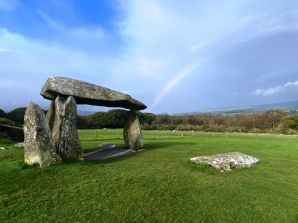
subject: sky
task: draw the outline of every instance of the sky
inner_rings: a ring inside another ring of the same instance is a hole
[[[298,100],[298,0],[292,0],[183,0],[29,0],[0,0],[0,108],[8,111],[17,107],[26,106],[31,100],[46,109],[50,103],[39,95],[41,87],[49,76],[64,76],[89,82],[128,94],[147,105],[146,112],[175,114],[179,113],[201,111],[216,108],[256,105]],[[100,110],[105,109],[100,107],[80,106],[80,110]]]

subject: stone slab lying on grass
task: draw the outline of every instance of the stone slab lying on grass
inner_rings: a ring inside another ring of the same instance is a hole
[[[115,149],[117,146],[115,144],[109,143],[103,143],[99,145],[99,148],[104,150],[105,149]]]
[[[18,142],[20,143],[16,143],[14,146],[14,147],[19,148],[25,147],[24,146],[24,142]]]
[[[228,152],[230,153],[218,154],[211,156],[202,156],[191,158],[189,159],[195,163],[199,163],[206,164],[215,168],[221,171],[222,172],[226,171],[230,171],[233,169],[247,168],[252,166],[260,161],[259,159],[239,152]]]
[[[0,150],[5,150],[5,148],[4,147],[0,147]]]
[[[98,151],[94,151],[83,155],[84,159],[87,160],[94,161],[99,160],[103,160],[111,158],[123,156],[128,155],[134,153],[135,153],[135,151],[131,149],[119,149],[113,148],[115,149],[103,149]]]

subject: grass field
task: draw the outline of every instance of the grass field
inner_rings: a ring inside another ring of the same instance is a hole
[[[130,156],[97,162],[77,161],[69,162],[50,167],[42,170],[36,167],[29,167],[23,164],[23,149],[13,148],[13,142],[0,141],[0,146],[11,147],[7,150],[0,150],[0,222],[152,222],[283,222],[298,222],[298,139],[294,136],[280,136],[245,134],[229,134],[228,138],[224,134],[198,133],[184,132],[181,138],[181,132],[159,131],[144,131],[146,150]],[[194,156],[215,154],[230,151],[239,151],[261,158],[261,163],[249,169],[236,170],[231,172],[221,173],[205,166],[200,166],[190,162],[189,158]],[[80,136],[83,147],[86,151],[94,150],[101,142],[111,142],[123,147],[121,130],[80,130]]]

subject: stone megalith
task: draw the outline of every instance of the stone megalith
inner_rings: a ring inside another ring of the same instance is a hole
[[[58,96],[66,97],[69,96],[73,96],[77,104],[84,104],[104,106],[111,107],[121,107],[129,109],[138,110],[143,110],[147,106],[133,98],[129,95],[100,86],[82,81],[69,78],[65,77],[49,77],[43,86],[40,94],[45,98],[50,100],[54,100]]]
[[[130,149],[137,150],[143,147],[144,144],[142,132],[138,117],[137,116],[136,112],[134,110],[130,110],[132,111],[129,111],[126,118],[124,127],[123,131],[123,135],[126,146],[128,146]]]
[[[77,155],[82,153],[79,144],[78,136],[77,138],[75,119],[76,115],[74,107],[69,114],[64,112],[66,103],[65,100],[67,97],[72,96],[74,100],[74,105],[79,104],[85,104],[112,107],[120,107],[128,109],[131,109],[127,117],[125,127],[123,132],[124,136],[124,140],[127,146],[132,149],[138,149],[142,147],[144,143],[139,121],[134,110],[142,110],[147,108],[146,105],[133,98],[129,95],[100,86],[82,81],[64,77],[49,77],[42,88],[40,94],[46,99],[53,100],[47,115],[52,132],[54,141],[59,154],[64,158],[76,158]],[[66,122],[66,120],[73,120],[72,124],[65,125],[72,122]],[[66,148],[71,148],[70,145],[74,146],[72,150]],[[68,154],[74,154],[69,157]],[[66,135],[70,137],[72,138],[67,138]],[[74,134],[70,134],[71,131]]]
[[[59,96],[53,101],[52,101],[46,116],[47,117],[54,142],[55,145],[58,152],[61,133],[62,124],[63,116],[62,118],[63,112],[63,104],[65,101],[66,100],[62,100]]]
[[[47,116],[49,122],[52,130],[52,135],[58,154],[64,159],[76,159],[82,157],[82,150],[79,139],[76,126],[77,120],[77,112],[76,103],[73,97],[69,96],[66,100],[58,96],[51,104]]]
[[[60,156],[56,153],[56,149],[53,140],[51,136],[51,132],[45,115],[39,106],[31,102],[30,103],[26,110],[24,118],[24,162],[30,165],[35,164],[39,164],[40,167],[45,167],[61,162]]]

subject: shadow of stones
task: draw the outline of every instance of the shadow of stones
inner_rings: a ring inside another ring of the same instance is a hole
[[[112,157],[107,159],[99,160],[83,160],[85,161],[80,163],[82,164],[86,163],[91,164],[89,163],[98,164],[110,164],[116,162],[120,162],[124,160],[130,159],[134,157],[139,155],[141,153],[145,153],[153,150],[162,149],[166,149],[172,146],[179,145],[179,146],[183,146],[196,145],[196,143],[182,142],[149,142],[144,145],[143,149],[140,150],[133,153],[117,157]],[[117,147],[120,149],[127,148],[125,145]]]
[[[197,143],[185,142],[149,142],[145,144],[144,149],[149,150],[162,149],[170,147],[179,145],[180,146],[186,146],[193,145],[197,145]]]

